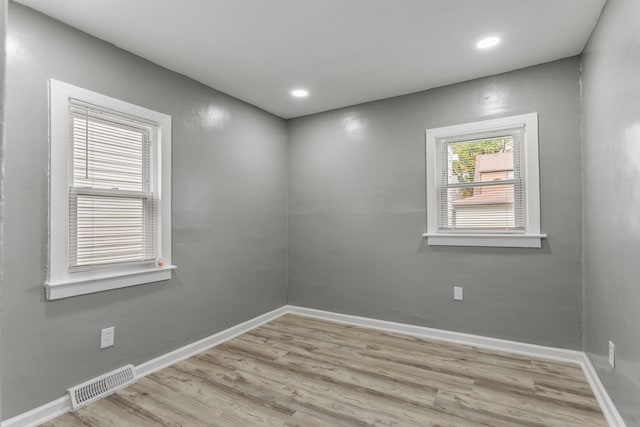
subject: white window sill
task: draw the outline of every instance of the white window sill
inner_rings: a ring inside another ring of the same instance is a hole
[[[171,279],[171,271],[178,267],[171,265],[158,268],[136,270],[99,275],[85,276],[54,281],[45,282],[46,296],[46,300],[53,300],[114,289],[167,280]]]
[[[548,236],[545,234],[452,234],[432,234],[426,233],[422,235],[427,239],[428,246],[461,246],[484,247],[512,247],[535,248],[541,248],[541,240]]]

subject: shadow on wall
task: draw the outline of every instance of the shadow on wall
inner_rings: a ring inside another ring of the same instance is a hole
[[[475,247],[453,246],[428,246],[427,239],[422,238],[418,246],[417,251],[419,253],[437,252],[440,253],[450,253],[453,255],[467,254],[472,255],[481,253],[483,255],[497,255],[502,256],[515,255],[519,256],[523,255],[532,256],[543,256],[553,254],[548,239],[542,239],[541,242],[542,248],[521,248],[499,247]]]

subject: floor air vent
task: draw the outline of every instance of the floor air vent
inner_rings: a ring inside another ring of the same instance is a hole
[[[134,365],[127,365],[83,383],[68,389],[73,411],[109,395],[135,382]]]

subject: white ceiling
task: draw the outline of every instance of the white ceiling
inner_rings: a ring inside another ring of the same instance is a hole
[[[285,118],[289,118],[426,89],[516,69],[578,54],[582,51],[606,0],[54,0],[17,0],[28,6],[170,69]],[[504,41],[497,47],[483,52],[475,48],[475,42],[485,35],[500,35]],[[307,99],[293,99],[288,91],[295,87],[305,87],[312,93]]]

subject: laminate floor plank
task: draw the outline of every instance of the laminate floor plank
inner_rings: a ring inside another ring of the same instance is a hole
[[[292,348],[291,339],[273,333],[270,340],[265,345],[291,349],[290,353],[296,354],[318,360],[329,361],[344,368],[355,367],[399,380],[424,386],[432,387],[437,389],[444,386],[470,388],[473,384],[473,378],[460,376],[459,373],[452,375],[431,370],[427,370],[389,360],[374,358],[364,355],[357,351],[350,349],[344,349],[319,347],[302,350],[299,346],[300,341],[296,341]],[[308,347],[308,340],[304,341]]]
[[[586,427],[606,426],[606,422],[579,365],[450,342],[427,339],[295,315],[288,314],[211,349],[140,379],[137,383],[95,403],[46,423],[45,427],[162,426],[358,426],[484,426],[507,427],[577,426]]]
[[[208,412],[218,411],[240,420],[245,424],[280,425],[284,425],[283,412],[286,416],[291,415],[269,405],[258,404],[248,396],[238,393],[232,393],[230,388],[218,382],[210,381],[191,373],[185,372],[176,373],[176,371],[169,372],[155,373],[151,378],[166,387],[173,389],[172,395],[181,394],[191,400],[202,401],[206,407],[210,408]]]
[[[93,426],[124,426],[135,425],[143,427],[162,425],[171,426],[172,424],[159,417],[155,414],[151,412],[147,412],[143,409],[135,408],[135,404],[128,400],[120,400],[118,396],[112,397],[101,400],[98,405],[89,405],[81,411],[76,411],[73,415],[80,419],[88,425]]]
[[[536,427],[544,427],[547,425],[531,420],[531,414],[518,414],[521,416],[513,416],[511,408],[503,409],[497,404],[490,413],[481,405],[476,404],[469,396],[463,395],[443,389],[439,391],[434,405],[441,411],[448,414],[454,414],[486,425],[498,427],[515,427],[519,426]]]
[[[567,403],[567,402],[549,399],[538,395],[524,394],[520,394],[507,391],[477,386],[471,393],[463,392],[456,392],[460,395],[467,395],[475,400],[483,402],[487,404],[496,404],[518,409],[535,414],[543,414],[551,419],[558,419],[575,424],[588,425],[592,418],[599,415],[599,413],[583,405]]]
[[[559,390],[554,389],[542,386],[536,385],[535,394],[537,397],[541,397],[557,403],[578,408],[582,410],[588,410],[596,413],[600,412],[600,408],[596,401],[591,397]]]
[[[318,407],[297,399],[296,390],[283,384],[274,385],[274,381],[267,381],[259,377],[237,372],[230,374],[228,370],[206,362],[201,362],[193,358],[178,364],[175,369],[183,369],[187,372],[206,381],[210,381],[227,386],[235,394],[239,393],[252,396],[252,398],[259,400],[262,405],[270,405],[292,413],[292,417],[299,421],[301,418],[324,419],[326,423],[333,425],[361,425],[356,418],[350,419],[339,413],[333,412],[325,407]]]
[[[523,371],[528,378],[533,374],[540,375],[547,371],[553,375],[560,374],[569,378],[584,378],[581,368],[577,365],[569,366],[539,359],[526,358],[522,356],[482,349],[470,346],[431,340],[420,340],[414,337],[400,336],[396,334],[352,326],[335,325],[343,329],[342,340],[346,336],[355,338],[359,341],[367,342],[370,349],[391,348],[398,350],[404,354],[417,353],[423,360],[427,354],[430,360],[458,361],[467,365],[471,365],[479,363],[485,366],[495,366],[501,369],[513,369],[516,375]],[[282,330],[293,332],[296,327],[299,331],[296,337],[309,337],[313,339],[314,334],[319,328],[317,320],[311,319],[300,322],[296,326],[292,323],[278,319],[271,324],[275,326],[286,325]],[[337,334],[340,329],[334,326],[333,333]],[[425,343],[431,344],[425,347]]]
[[[204,360],[230,367],[235,367],[238,371],[261,376],[265,380],[276,380],[280,384],[295,384],[297,393],[304,392],[307,399],[321,399],[327,404],[334,405],[339,404],[343,405],[343,410],[358,418],[363,418],[367,424],[393,425],[395,421],[403,425],[419,425],[423,423],[419,408],[402,401],[391,399],[378,390],[373,389],[332,377],[325,372],[300,368],[282,361],[270,362],[258,359],[250,360],[232,353],[216,349],[215,355],[206,353],[200,356]]]
[[[350,396],[346,398],[338,398],[342,394],[333,387],[318,380],[317,375],[302,378],[298,375],[292,374],[288,369],[280,370],[264,364],[259,361],[245,361],[240,358],[235,358],[217,351],[215,355],[208,355],[204,354],[195,358],[196,359],[214,366],[235,370],[250,383],[262,385],[272,390],[286,395],[295,403],[314,409],[327,408],[331,414],[344,415],[348,421],[352,422],[359,419],[370,418],[375,414],[375,410],[365,407],[358,406],[359,399]],[[369,422],[362,421],[361,425],[369,425]]]
[[[47,426],[52,427],[88,427],[89,425],[77,417],[73,414],[70,413],[55,419],[47,423]]]
[[[391,332],[375,330],[352,325],[343,325],[336,322],[328,326],[326,321],[310,318],[298,319],[284,316],[273,321],[269,325],[276,325],[285,324],[305,331],[309,328],[313,331],[323,327],[327,331],[333,331],[344,337],[356,337],[360,341],[364,341],[370,344],[380,344],[387,347],[398,348],[408,347],[423,353],[453,357],[463,361],[469,359],[481,361],[487,364],[497,364],[503,367],[513,366],[518,369],[527,369],[534,373],[547,369],[555,373],[575,376],[583,380],[582,370],[578,364],[571,364],[527,356],[443,341],[418,338]],[[533,368],[527,368],[533,364],[539,365]],[[303,332],[296,335],[304,335]]]

